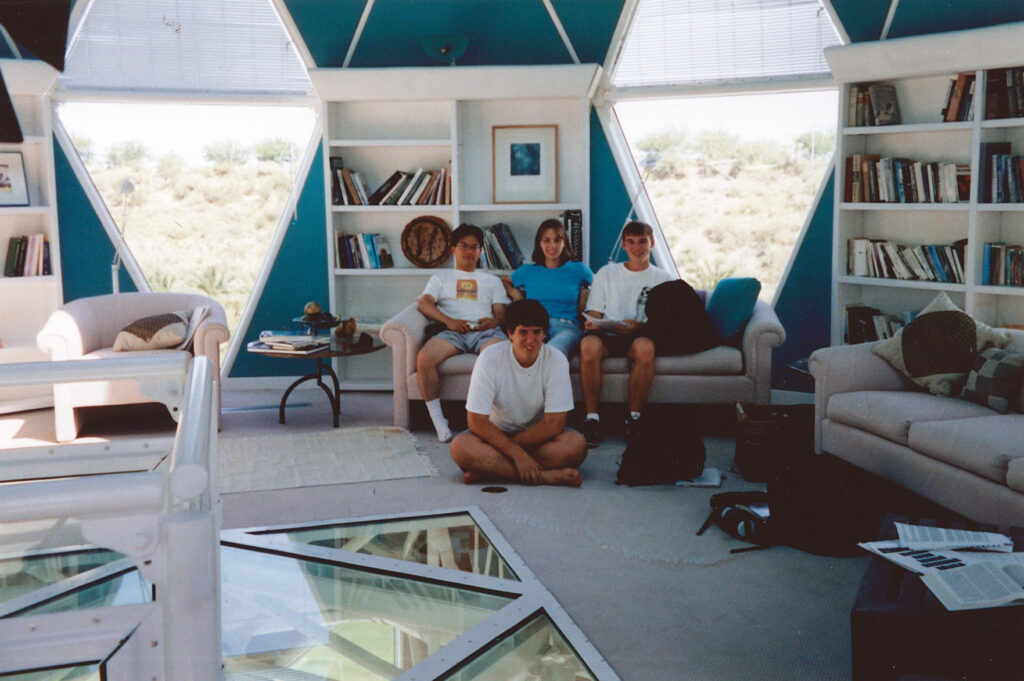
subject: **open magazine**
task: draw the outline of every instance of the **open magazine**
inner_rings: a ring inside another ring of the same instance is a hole
[[[966,610],[1011,605],[1024,605],[1024,553],[1012,553],[1000,555],[990,555],[985,559],[944,571],[934,570],[927,572],[921,576],[922,581],[948,610]]]
[[[587,315],[584,311],[583,316],[586,320],[591,322],[600,329],[613,330],[615,327],[623,325],[625,322],[621,320],[606,318],[598,318]]]

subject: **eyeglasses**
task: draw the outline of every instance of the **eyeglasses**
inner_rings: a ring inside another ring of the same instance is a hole
[[[456,247],[463,250],[480,250],[481,246],[476,243],[468,243],[463,241],[458,243]]]

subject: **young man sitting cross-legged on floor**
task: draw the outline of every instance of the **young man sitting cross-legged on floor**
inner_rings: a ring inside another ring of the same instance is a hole
[[[549,323],[548,313],[540,302],[530,299],[514,301],[506,310],[505,321],[509,341],[490,346],[480,353],[473,370],[466,402],[468,431],[457,436],[451,443],[451,455],[464,472],[463,482],[508,481],[532,484],[581,485],[581,478],[577,468],[586,457],[587,445],[581,434],[565,427],[566,418],[573,405],[568,362],[563,354],[543,342]]]

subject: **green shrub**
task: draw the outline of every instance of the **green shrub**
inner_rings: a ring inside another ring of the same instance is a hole
[[[123,167],[138,167],[149,158],[149,153],[146,147],[142,143],[131,141],[113,144],[107,151],[107,165],[112,168]]]
[[[282,138],[270,138],[258,142],[253,145],[253,150],[258,161],[265,161],[280,164],[286,163],[297,160],[299,152],[298,147],[289,141]]]
[[[204,156],[206,160],[215,164],[215,167],[220,164],[235,165],[242,165],[248,160],[250,153],[249,148],[234,140],[228,140],[209,144],[204,147]]]

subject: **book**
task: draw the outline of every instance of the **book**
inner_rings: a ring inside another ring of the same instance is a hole
[[[881,126],[888,125],[895,125],[900,123],[900,114],[896,90],[893,85],[885,83],[874,83],[869,86],[869,92],[875,121],[875,125]]]
[[[353,180],[350,169],[340,169],[343,185],[342,190],[346,195],[348,205],[361,205],[362,202]]]
[[[44,238],[43,247],[42,275],[52,275],[52,268],[50,244],[50,240]]]
[[[4,274],[5,277],[14,277],[17,270],[18,252],[21,247],[21,237],[13,236],[9,238],[8,248],[5,261]]]
[[[950,122],[957,121],[960,109],[961,102],[967,87],[968,76],[973,75],[968,73],[959,73],[956,78],[955,85],[947,103],[946,113],[943,121]]]
[[[365,184],[362,177],[359,172],[353,170],[351,173],[352,180],[355,185],[360,201],[361,205],[368,205],[369,202]]]
[[[400,195],[411,179],[411,174],[399,170],[400,176],[398,180],[391,189],[386,192],[380,201],[380,205],[395,205]]]
[[[403,205],[408,203],[418,184],[421,182],[424,172],[423,167],[417,169],[410,180],[402,191],[400,196],[396,202],[399,205]]]
[[[986,119],[993,119],[1006,118],[1008,115],[1006,107],[1007,103],[1005,90],[1005,76],[1002,69],[990,69],[986,74]]]
[[[562,216],[563,220],[563,225],[569,238],[570,244],[573,254],[573,260],[582,261],[582,211],[578,209],[571,209],[564,212]]]
[[[868,251],[870,247],[870,240],[863,238],[855,238],[849,240],[849,248],[848,273],[854,276],[869,276],[868,263]]]
[[[512,262],[513,268],[517,268],[524,263],[525,260],[522,252],[509,226],[505,223],[498,223],[491,228],[497,230],[503,244],[509,248],[510,260]]]
[[[387,235],[376,234],[374,238],[378,263],[379,268],[394,268],[393,252],[390,245]]]
[[[403,173],[397,170],[383,182],[378,187],[368,198],[368,205],[380,205],[383,197],[401,180]]]
[[[968,74],[964,92],[957,115],[956,121],[967,121],[972,119],[972,106],[975,87],[975,82],[976,78],[975,74]]]
[[[948,84],[946,96],[944,99],[944,105],[940,112],[940,120],[944,121],[945,120],[956,84],[956,78],[951,78]]]
[[[289,347],[284,345],[278,346],[273,346],[260,341],[252,341],[247,344],[247,351],[257,353],[293,354],[298,355],[307,355],[322,351],[329,346],[329,339],[324,337],[325,343]]]
[[[983,203],[995,202],[997,187],[996,177],[993,172],[995,160],[998,155],[1011,153],[1011,144],[1007,142],[981,142],[979,149],[979,159],[980,179],[978,201]]]
[[[331,193],[333,205],[342,205],[343,201],[341,193],[341,185],[339,179],[338,172],[343,166],[343,157],[331,156],[329,162],[331,181]]]
[[[371,268],[376,269],[380,269],[380,265],[375,241],[376,235],[373,233],[363,233],[361,237],[366,248],[366,251]]]

